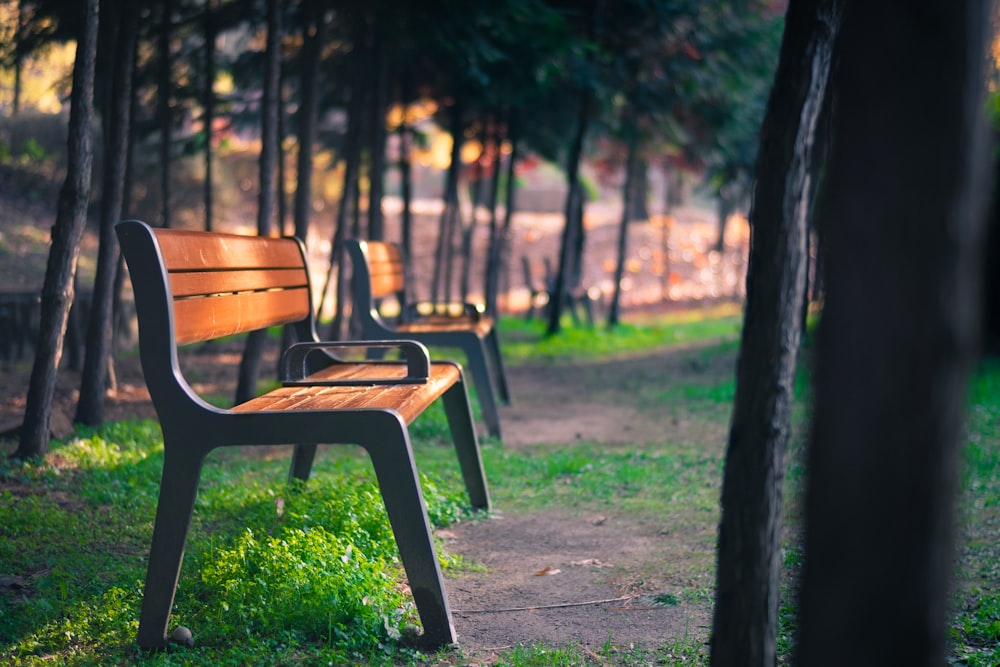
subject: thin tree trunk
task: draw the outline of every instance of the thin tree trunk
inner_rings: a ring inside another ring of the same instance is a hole
[[[267,0],[267,42],[265,54],[264,90],[262,106],[262,147],[259,162],[260,166],[257,226],[259,236],[272,236],[275,230],[274,218],[277,187],[275,175],[278,156],[278,115],[280,111],[280,63],[281,11],[280,0]],[[236,403],[242,403],[255,396],[267,334],[266,330],[257,330],[248,335],[238,374],[238,382],[235,397]]]
[[[314,147],[316,139],[319,87],[319,67],[321,59],[321,50],[325,40],[325,23],[321,17],[315,0],[307,0],[303,6],[307,14],[304,30],[304,41],[300,56],[300,105],[298,113],[298,148],[296,174],[297,180],[294,202],[294,235],[304,242],[308,235],[312,205],[312,182]]]
[[[385,156],[387,135],[385,122],[388,93],[388,59],[380,26],[376,24],[373,28],[375,33],[372,57],[372,66],[375,74],[374,85],[371,96],[372,101],[369,158],[369,194],[368,217],[368,237],[374,240],[383,240],[385,235],[382,205],[384,189]]]
[[[59,195],[57,216],[52,231],[51,245],[42,289],[39,336],[27,393],[24,421],[15,458],[41,457],[48,451],[53,398],[67,320],[74,293],[74,280],[89,199],[92,158],[91,124],[92,120],[99,5],[98,0],[85,0],[73,72],[73,85],[71,94],[66,176]]]
[[[829,180],[831,217],[825,303],[818,344],[816,399],[808,466],[805,551],[797,664],[809,667],[829,665],[904,665],[915,667],[944,665],[954,554],[954,517],[969,375],[978,350],[985,208],[989,197],[991,133],[984,124],[985,57],[994,6],[981,0],[947,4],[896,2],[861,6],[847,3],[838,51],[837,100]]]
[[[18,0],[16,14],[14,56],[14,72],[12,108],[13,115],[17,116],[20,112],[20,104],[22,89],[22,75],[24,55],[23,41],[25,25],[24,10],[24,4],[25,0]]]
[[[214,91],[216,39],[218,30],[216,24],[214,0],[207,0],[204,11],[203,22],[205,46],[204,65],[203,114],[205,139],[204,156],[205,176],[204,187],[205,231],[211,231],[213,227],[213,152],[212,146],[215,112],[215,96]]]
[[[453,231],[457,217],[458,199],[458,188],[461,148],[463,141],[464,124],[462,118],[462,106],[460,100],[456,100],[451,110],[450,131],[453,141],[449,165],[446,175],[444,198],[444,208],[439,226],[439,234],[432,286],[431,301],[439,301],[439,295],[443,293],[445,301],[450,298],[451,290],[451,264]]]
[[[112,344],[115,285],[119,253],[114,226],[121,216],[130,130],[131,91],[134,45],[136,40],[138,13],[136,3],[128,1],[114,3],[114,21],[118,23],[112,61],[110,107],[104,112],[109,114],[103,164],[102,193],[98,258],[87,332],[86,349],[75,421],[94,426],[103,423],[109,365],[113,359],[113,348]]]
[[[812,199],[811,158],[816,126],[827,85],[840,10],[840,0],[790,0],[778,68],[761,131],[759,163],[764,166],[758,174],[750,217],[751,239],[745,316],[737,371],[735,401],[724,469],[719,532],[716,601],[711,642],[711,664],[716,667],[739,665],[769,667],[775,664],[779,591],[782,488],[801,321],[799,316],[803,291],[808,216]]]
[[[158,37],[157,121],[160,132],[160,162],[161,226],[171,227],[171,182],[170,175],[172,158],[171,153],[173,120],[170,100],[172,85],[171,69],[172,65],[171,47],[173,11],[173,0],[161,0],[161,13]]]
[[[624,272],[628,239],[628,231],[632,208],[632,200],[635,190],[634,180],[637,174],[638,130],[634,124],[634,118],[629,118],[627,129],[629,136],[626,161],[625,178],[623,189],[623,205],[617,249],[616,265],[614,277],[614,287],[607,322],[609,328],[617,326],[620,322],[621,296],[621,284],[624,276]]]
[[[501,266],[501,260],[503,253],[504,239],[498,218],[499,192],[501,181],[501,148],[503,141],[501,128],[497,127],[492,135],[491,149],[493,157],[493,171],[490,186],[488,207],[490,216],[489,231],[489,239],[487,247],[487,258],[484,279],[484,298],[486,311],[494,318],[498,315],[498,301]]]
[[[403,116],[398,129],[399,149],[399,163],[402,203],[401,226],[401,246],[409,268],[412,255],[412,162],[411,158],[412,142],[412,130],[407,119],[407,108],[413,96],[412,91],[412,75],[408,67],[402,74],[402,95],[401,105],[403,109]],[[407,280],[408,285],[412,282]]]

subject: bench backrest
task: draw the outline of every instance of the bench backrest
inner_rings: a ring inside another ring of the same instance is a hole
[[[117,223],[116,230],[130,272],[139,327],[140,355],[146,381],[158,410],[164,407],[174,408],[195,398],[180,369],[177,352],[179,346],[283,324],[294,324],[298,340],[315,339],[309,278],[303,247],[297,239],[265,237],[156,228],[135,219]]]
[[[393,296],[400,300],[405,292],[405,267],[403,254],[397,245],[388,242],[372,241],[351,241],[346,245],[351,255],[357,294],[367,293],[371,301]],[[363,269],[367,265],[367,276]]]
[[[296,239],[265,237],[153,228],[135,220],[120,224],[120,232],[154,238],[159,251],[159,263],[166,275],[172,301],[175,344],[182,345],[299,321],[312,317],[309,278],[301,245]],[[134,283],[143,281],[130,263]],[[153,280],[162,274],[151,266],[145,270],[153,270]]]

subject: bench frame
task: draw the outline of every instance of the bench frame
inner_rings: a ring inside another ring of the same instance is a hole
[[[138,220],[119,222],[116,231],[130,271],[139,326],[140,357],[146,381],[160,421],[164,442],[164,464],[137,637],[140,646],[151,650],[164,647],[203,463],[208,453],[221,446],[294,444],[290,477],[308,480],[318,444],[355,444],[369,453],[422,625],[421,645],[437,646],[455,642],[456,636],[409,438],[408,424],[438,397],[442,398],[471,505],[489,510],[490,501],[461,367],[443,362],[430,363],[426,348],[414,342],[318,342],[304,248],[298,240],[151,228]],[[288,385],[228,410],[209,405],[190,388],[179,365],[178,346],[280,324],[291,324],[299,341],[283,359],[290,372]],[[335,347],[390,345],[402,349],[407,361],[354,362],[336,356]]]
[[[397,245],[386,242],[347,239],[345,244],[352,261],[353,273],[352,280],[355,311],[360,317],[363,338],[369,340],[416,340],[431,348],[458,348],[465,354],[467,368],[475,386],[485,424],[490,435],[501,438],[502,433],[497,400],[508,406],[512,402],[495,322],[478,305],[463,303],[408,303],[405,288],[405,257]],[[379,299],[394,297],[400,305],[400,323],[394,325],[383,317],[378,307]]]

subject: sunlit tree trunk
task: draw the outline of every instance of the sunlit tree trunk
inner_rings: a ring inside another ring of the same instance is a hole
[[[110,116],[106,129],[103,169],[98,259],[90,312],[76,421],[89,425],[97,425],[103,422],[109,365],[112,361],[113,310],[119,251],[114,226],[121,217],[129,149],[132,71],[138,13],[136,3],[129,1],[105,0],[113,11],[104,13],[118,26],[113,51],[109,106],[104,112]]]
[[[717,549],[716,600],[711,639],[711,664],[716,667],[742,666],[769,667],[775,664],[780,584],[781,507],[785,452],[789,435],[796,363],[801,331],[800,311],[805,279],[807,222],[813,191],[811,165],[816,122],[822,109],[840,16],[840,0],[790,0],[779,63],[761,131],[758,173],[750,216],[751,234],[745,313],[737,372],[733,414],[726,454],[721,503],[722,512]]]
[[[835,84],[837,97],[829,178],[830,217],[824,310],[819,330],[814,418],[807,470],[805,561],[802,583],[797,664],[808,667],[829,665],[934,667],[946,664],[956,498],[969,375],[978,350],[983,241],[990,186],[991,135],[983,121],[987,35],[995,9],[984,0],[966,0],[946,4],[897,2],[846,5]]]
[[[52,230],[51,244],[41,296],[39,335],[26,398],[25,416],[15,457],[24,458],[44,455],[48,451],[53,398],[69,310],[74,297],[74,281],[89,199],[92,161],[91,124],[93,115],[94,82],[97,42],[99,5],[98,0],[87,0],[83,3],[71,92],[66,175],[59,196],[56,220]]]

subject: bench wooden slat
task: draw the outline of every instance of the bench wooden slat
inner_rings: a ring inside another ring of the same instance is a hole
[[[272,326],[300,321],[310,313],[310,297],[308,288],[261,292],[247,292],[215,296],[175,300],[174,304],[176,341],[178,345],[183,345]]]
[[[396,410],[408,425],[452,385],[459,380],[460,371],[458,366],[451,364],[432,364],[428,382],[421,384],[338,386],[304,386],[282,387],[233,408],[236,412],[271,410],[332,410],[383,409]],[[385,377],[385,367],[372,365],[360,373],[355,369],[350,376],[361,381],[366,377]],[[335,367],[331,367],[311,376],[317,380],[340,378],[346,375]]]
[[[308,277],[303,269],[236,269],[223,271],[173,272],[169,273],[172,294],[175,298],[216,294],[230,292],[255,291],[284,288],[305,288],[308,284]],[[304,312],[302,318],[308,314]]]
[[[171,272],[202,270],[269,268],[302,268],[303,261],[298,244],[293,238],[272,238],[218,233],[205,237],[204,232],[170,229],[155,229],[157,240],[166,265]]]

